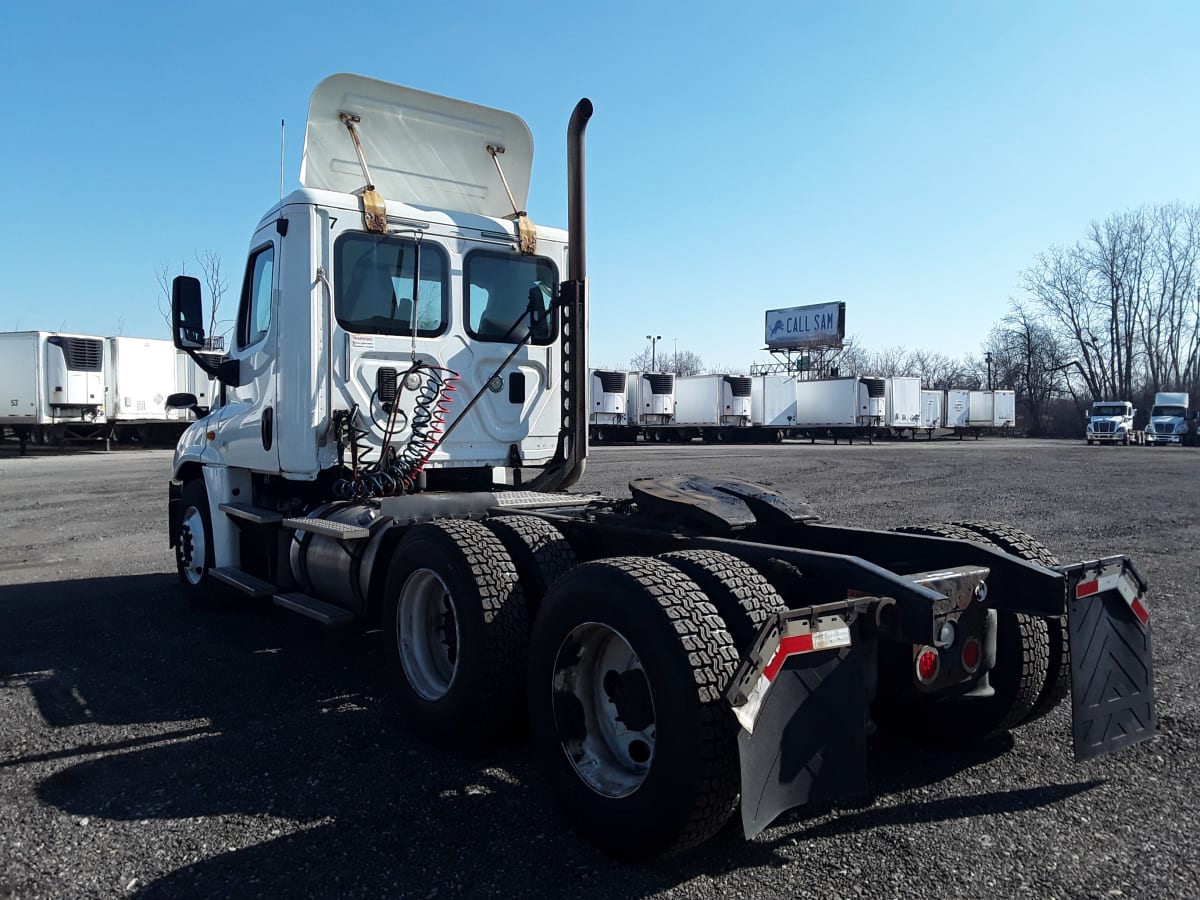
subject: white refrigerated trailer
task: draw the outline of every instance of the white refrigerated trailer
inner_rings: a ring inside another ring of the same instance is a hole
[[[945,406],[946,396],[944,391],[938,390],[923,389],[920,393],[921,411],[920,428],[926,431],[928,437],[932,439],[933,433],[939,428],[944,427],[945,415]]]
[[[752,381],[751,377],[725,374],[680,377],[675,380],[675,416],[672,424],[656,431],[657,437],[687,441],[699,437],[706,441],[732,441],[753,440],[755,436],[751,426],[752,398]]]
[[[211,390],[207,378],[196,363],[174,348],[173,341],[119,336],[105,339],[105,369],[106,391],[109,401],[109,436],[115,441],[144,443],[161,442],[174,443],[195,416],[191,410],[168,408],[166,402],[171,393],[192,392],[203,407]]]
[[[588,390],[589,438],[594,441],[617,440],[635,440],[638,430],[630,418],[628,403],[628,384],[632,374],[622,370],[593,369],[589,370]]]
[[[104,438],[106,434],[105,354],[103,338],[87,335],[34,331],[0,333],[0,437],[15,436],[24,452],[29,441],[41,444]]]
[[[628,377],[626,407],[629,422],[633,429],[633,436],[640,436],[648,440],[678,439],[681,435],[665,427],[675,424],[676,404],[676,378],[673,373],[631,372]]]
[[[893,376],[885,379],[885,412],[883,427],[895,437],[907,432],[912,435],[921,425],[921,387],[919,378],[908,376]]]
[[[790,375],[768,374],[753,376],[751,387],[751,428],[761,433],[761,439],[777,442],[793,434],[796,426],[797,379]]]
[[[1015,427],[1015,392],[1011,390],[995,390],[993,394],[993,414],[992,427],[1002,429]]]
[[[873,438],[882,425],[886,410],[885,379],[870,377],[846,377],[842,378],[804,380],[797,382],[796,430],[798,434],[808,437],[813,441],[818,437],[831,438],[836,442],[845,437],[852,443],[855,437]]]

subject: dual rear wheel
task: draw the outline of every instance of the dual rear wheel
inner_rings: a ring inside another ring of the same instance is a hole
[[[506,516],[484,522],[438,521],[412,527],[398,546],[387,580],[381,615],[395,694],[409,722],[428,737],[465,747],[496,738],[527,713],[533,742],[562,808],[577,828],[605,850],[622,858],[645,858],[694,846],[720,830],[735,808],[738,789],[736,726],[723,697],[743,652],[782,601],[762,576],[738,558],[711,551],[686,551],[657,558],[623,557],[577,565],[568,544],[552,525],[532,517]]]

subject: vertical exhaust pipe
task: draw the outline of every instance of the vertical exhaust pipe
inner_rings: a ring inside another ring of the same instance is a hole
[[[567,138],[568,164],[568,228],[570,244],[569,267],[568,277],[572,281],[584,282],[586,275],[586,210],[584,133],[593,111],[592,103],[584,97],[576,106],[569,121]]]
[[[560,379],[561,395],[559,440],[554,459],[529,485],[534,490],[562,490],[577,482],[583,475],[587,453],[587,416],[586,401],[587,383],[586,222],[584,131],[593,112],[592,102],[585,98],[580,100],[572,112],[567,129],[568,213],[569,252],[567,280],[560,285],[561,360]]]

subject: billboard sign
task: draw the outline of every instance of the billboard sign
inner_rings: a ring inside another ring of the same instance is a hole
[[[767,311],[765,325],[765,343],[770,350],[820,346],[842,347],[845,330],[845,302],[829,302],[817,304]]]

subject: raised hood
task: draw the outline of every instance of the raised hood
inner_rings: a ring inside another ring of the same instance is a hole
[[[310,102],[300,180],[305,187],[353,194],[365,185],[349,132],[338,116],[344,112],[362,117],[356,126],[376,190],[384,199],[496,217],[510,216],[514,212],[487,145],[504,147],[499,159],[519,211],[526,209],[533,154],[532,136],[525,122],[514,114],[350,74],[337,74],[324,79],[314,90]]]

